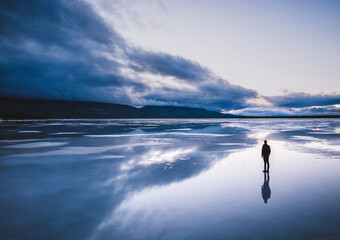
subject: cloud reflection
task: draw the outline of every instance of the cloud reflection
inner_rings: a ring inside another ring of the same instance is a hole
[[[326,213],[338,223],[335,209],[338,209],[338,161],[329,160],[339,158],[339,137],[340,121],[336,119],[290,120],[232,119],[164,120],[58,120],[50,122],[35,121],[25,124],[1,126],[0,132],[3,137],[0,147],[0,167],[5,170],[0,173],[0,188],[2,196],[12,200],[0,201],[4,214],[0,216],[15,216],[21,220],[1,221],[10,237],[19,235],[23,238],[34,231],[38,239],[48,239],[49,235],[39,229],[51,229],[55,238],[81,239],[85,238],[102,239],[160,239],[199,238],[212,239],[222,236],[227,239],[245,239],[244,223],[248,223],[247,232],[258,233],[259,227],[269,223],[274,226],[288,226],[311,219],[302,217],[304,213],[315,213],[313,220]],[[273,150],[270,185],[276,193],[270,197],[269,204],[265,205],[259,191],[263,181],[260,147],[265,133]],[[47,143],[64,143],[64,145],[46,147],[14,148],[18,144],[32,143],[36,146]],[[74,231],[61,233],[59,229],[67,229],[71,224]],[[330,188],[335,196],[324,198]],[[73,225],[75,220],[86,224],[86,229],[81,225]],[[23,230],[19,233],[10,230],[16,227]],[[277,239],[277,235],[264,237],[264,239]],[[280,214],[284,208],[285,214],[276,219],[276,214]],[[300,225],[300,235],[304,233],[305,227]],[[40,132],[19,133],[34,129]],[[323,221],[314,220],[319,222],[315,229],[323,225]],[[72,132],[79,134],[50,134]],[[324,203],[323,209],[314,208]],[[306,199],[312,204],[306,205]],[[298,216],[295,211],[302,211]]]

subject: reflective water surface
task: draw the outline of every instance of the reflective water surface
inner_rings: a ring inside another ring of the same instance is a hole
[[[0,131],[0,239],[240,239],[340,239],[340,119],[272,119],[268,120],[244,119],[190,119],[180,120],[168,119],[156,120],[62,120],[34,121],[23,123],[1,123]],[[273,151],[270,157],[270,172],[264,175],[260,149],[265,138]]]

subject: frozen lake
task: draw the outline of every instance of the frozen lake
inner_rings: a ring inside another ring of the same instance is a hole
[[[67,120],[33,121],[23,124],[3,122],[0,127],[0,239],[172,239],[340,239],[340,119],[212,119],[156,120]],[[265,138],[273,151],[270,157],[270,173],[265,177],[261,156],[261,147]]]

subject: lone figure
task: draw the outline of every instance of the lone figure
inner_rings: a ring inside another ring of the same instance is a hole
[[[269,156],[271,152],[270,146],[267,144],[267,140],[264,140],[264,143],[262,147],[262,155],[261,155],[264,161],[264,168],[263,172],[269,172]]]

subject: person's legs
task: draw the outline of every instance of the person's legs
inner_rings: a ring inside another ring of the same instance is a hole
[[[263,160],[264,158],[264,171],[267,172],[269,171],[269,156],[264,156]]]
[[[267,172],[269,172],[269,166],[270,168],[269,159],[268,157],[267,166]]]

